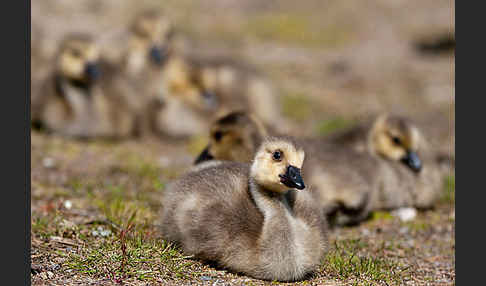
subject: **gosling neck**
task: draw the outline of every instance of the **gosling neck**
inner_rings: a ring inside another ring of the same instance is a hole
[[[131,75],[134,75],[139,73],[147,64],[146,53],[138,50],[135,51],[131,50],[132,51],[128,51],[125,57],[124,64],[124,68],[127,73]]]
[[[378,157],[378,153],[376,151],[375,147],[374,147],[376,144],[378,128],[377,124],[373,124],[373,125],[369,130],[367,136],[367,140],[366,144],[368,153],[373,156]]]
[[[288,193],[292,191],[288,190],[286,192],[280,193],[274,192],[267,189],[260,185],[251,177],[249,180],[249,190],[252,197],[259,210],[262,212],[265,217],[270,217],[283,212],[291,214],[292,210],[290,205]]]
[[[57,95],[61,97],[65,95],[66,90],[66,84],[75,88],[83,91],[86,95],[90,95],[91,90],[94,85],[94,81],[84,81],[73,79],[67,78],[59,74],[57,74],[54,79],[54,87]]]

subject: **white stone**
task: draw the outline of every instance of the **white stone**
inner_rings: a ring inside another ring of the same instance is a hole
[[[44,167],[47,168],[51,168],[55,166],[55,160],[53,158],[49,157],[45,157],[42,162]]]
[[[392,215],[398,217],[401,221],[405,222],[413,220],[417,215],[417,210],[414,208],[401,208],[392,212]]]
[[[64,204],[63,204],[66,209],[71,209],[72,207],[72,202],[69,200],[64,201]]]

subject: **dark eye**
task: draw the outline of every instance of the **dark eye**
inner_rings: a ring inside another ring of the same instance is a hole
[[[280,150],[278,150],[274,152],[272,156],[275,161],[281,161],[283,154]]]
[[[400,138],[396,137],[392,137],[392,139],[394,143],[394,144],[399,145],[401,145],[401,141]]]
[[[216,131],[213,135],[213,138],[218,142],[222,139],[223,135],[224,134],[220,131]]]

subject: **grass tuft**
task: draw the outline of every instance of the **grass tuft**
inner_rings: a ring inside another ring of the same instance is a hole
[[[306,96],[302,94],[298,93],[293,93],[282,96],[281,105],[282,103],[282,111],[284,115],[294,120],[299,121],[303,121],[309,118],[313,113],[313,102]]]
[[[373,211],[371,215],[371,219],[372,221],[379,220],[391,220],[394,218],[392,214],[391,216],[391,213],[386,211]]]
[[[368,244],[358,239],[347,239],[335,242],[334,249],[329,252],[323,263],[323,270],[330,276],[342,280],[346,280],[350,279],[360,281],[360,283],[381,282],[396,285],[401,283],[405,274],[405,269],[395,262],[385,257],[369,256],[361,255],[361,251],[368,247]],[[368,284],[359,284],[363,286]]]
[[[417,220],[413,220],[415,221],[410,221],[403,224],[407,226],[408,226],[412,232],[424,232],[429,230],[432,226],[429,222],[425,221]]]
[[[455,177],[454,175],[450,175],[445,178],[444,187],[444,191],[441,201],[447,203],[455,203]]]
[[[160,242],[152,239],[145,239],[143,235],[135,233],[132,227],[127,227],[120,231],[116,239],[107,239],[100,243],[91,242],[90,247],[85,247],[77,253],[69,255],[66,264],[67,269],[70,269],[96,277],[101,278],[109,279],[117,283],[122,283],[128,279],[132,280],[151,281],[155,279],[188,279],[197,273],[189,271],[189,267],[195,262],[186,259],[176,247],[163,241]]]
[[[321,121],[317,126],[317,134],[321,136],[324,136],[334,132],[340,130],[353,126],[356,122],[357,121],[353,120],[337,117],[335,118]]]

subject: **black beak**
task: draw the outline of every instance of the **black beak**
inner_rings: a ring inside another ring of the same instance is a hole
[[[301,171],[299,168],[289,165],[285,174],[283,175],[279,175],[281,179],[281,182],[286,186],[291,188],[295,188],[301,190],[305,188],[305,185],[303,180],[301,176]]]
[[[214,159],[214,158],[209,152],[209,146],[205,148],[195,161],[194,164],[196,165],[202,162]]]
[[[163,47],[159,47],[153,46],[155,47],[152,47],[149,53],[150,59],[155,63],[158,65],[162,65],[166,61],[168,53],[167,54],[167,49]]]
[[[422,165],[422,163],[416,152],[410,151],[400,160],[407,165],[407,166],[415,172],[417,173],[421,171]]]
[[[99,66],[95,63],[87,63],[85,67],[85,74],[89,79],[91,81],[98,79],[101,74],[101,72]]]
[[[217,108],[218,104],[218,100],[216,96],[213,92],[204,91],[201,95],[203,98],[207,108],[210,110]]]

